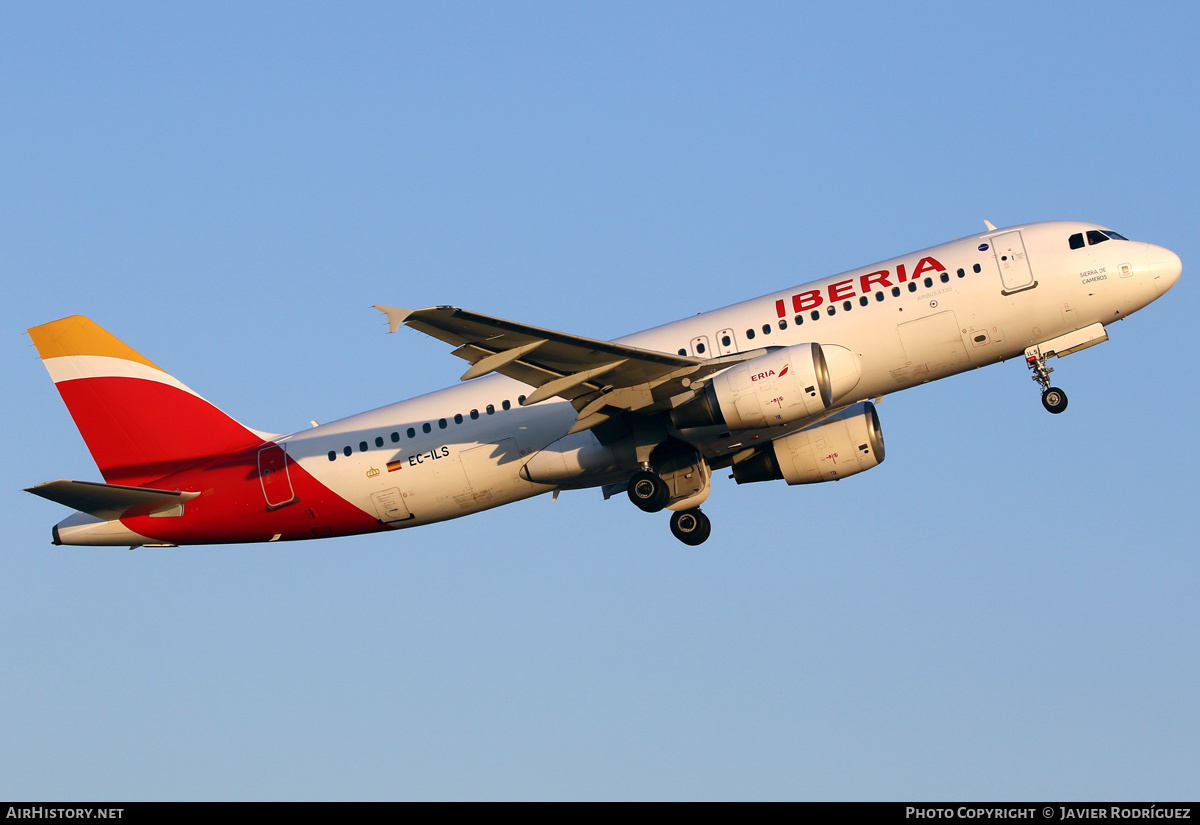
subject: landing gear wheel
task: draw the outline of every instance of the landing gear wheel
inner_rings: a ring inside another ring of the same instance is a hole
[[[1042,392],[1042,403],[1046,410],[1053,414],[1058,414],[1063,412],[1067,407],[1068,401],[1066,394],[1060,389],[1056,387],[1049,387]]]
[[[674,536],[683,543],[690,546],[698,546],[708,539],[711,532],[711,523],[708,517],[697,508],[673,513],[670,520],[670,528]]]
[[[627,493],[631,502],[641,510],[651,513],[661,511],[667,504],[670,498],[670,492],[666,484],[659,476],[652,472],[643,470],[634,474],[629,481]]]

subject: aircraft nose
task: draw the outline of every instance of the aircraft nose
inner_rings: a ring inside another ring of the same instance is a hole
[[[1148,262],[1154,284],[1159,295],[1165,294],[1178,280],[1182,271],[1182,262],[1178,255],[1168,249],[1154,245],[1148,245]]]

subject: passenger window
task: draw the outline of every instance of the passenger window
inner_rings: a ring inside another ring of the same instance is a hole
[[[924,284],[926,288],[931,288],[933,285],[933,279],[927,276],[924,280]]]
[[[476,409],[472,409],[469,415],[472,420],[477,420],[479,417],[479,411]]]
[[[940,276],[941,282],[946,283],[951,279],[948,273],[943,272]]]
[[[876,301],[881,302],[885,299],[885,295],[881,290],[875,294]]]
[[[438,425],[440,429],[445,429],[447,426],[447,420],[444,418],[438,420]]]
[[[1070,236],[1069,241],[1069,245],[1071,250],[1082,248],[1084,245],[1084,238],[1082,233],[1077,233]]]
[[[730,336],[726,335],[722,337],[722,345],[726,347],[731,346],[731,340]]]
[[[526,395],[520,395],[522,396],[518,396],[518,403],[519,405],[523,405],[526,399]]]
[[[892,288],[892,293],[893,297],[898,297],[902,294],[900,288],[897,286]]]
[[[384,446],[384,439],[381,437],[375,437],[375,444],[378,449]]]
[[[463,414],[455,414],[454,418],[455,424],[462,424],[464,420]]]
[[[746,331],[746,335],[748,339],[753,339],[755,336],[755,332],[753,329],[749,329]]]
[[[336,452],[334,451],[329,451],[328,456],[329,461],[334,461],[336,458]]]
[[[779,319],[779,329],[782,331],[787,329],[787,323],[786,319]]]
[[[511,410],[511,404],[509,400],[505,399],[502,403],[502,409],[506,411]]]
[[[814,321],[819,320],[820,316],[820,312],[817,310],[813,310],[810,314],[811,319]]]
[[[1104,232],[1094,230],[1090,230],[1086,233],[1088,244],[1091,245],[1101,243],[1110,239]]]
[[[864,307],[868,305],[869,300],[866,296],[862,296],[859,300],[860,305]]]
[[[835,315],[836,311],[836,306],[830,305],[827,309],[827,315],[831,316]]]
[[[772,330],[771,324],[764,324],[762,328],[763,334],[766,335],[770,334]]]
[[[918,288],[918,284],[914,281],[910,282],[908,287],[910,292],[915,292]]]
[[[852,302],[847,300],[843,304],[843,311],[850,311],[852,308]]]
[[[494,405],[489,404],[486,408],[486,412],[488,415],[492,415],[495,413],[495,409]]]
[[[981,266],[978,262],[973,265],[973,272],[977,273],[977,274],[981,272]]]
[[[411,439],[415,437],[416,433],[415,428],[409,427],[406,432],[407,437]]]
[[[368,448],[367,442],[362,440],[359,444],[359,448],[360,452],[366,452]]]
[[[422,430],[425,434],[429,434],[432,428],[430,423],[427,422],[422,425]]]
[[[794,321],[796,325],[802,325],[804,321],[803,315],[796,315]]]
[[[352,455],[352,449],[350,446],[346,446],[343,450],[344,455],[348,457]]]
[[[957,275],[960,279],[965,277],[965,270],[961,268],[960,267],[957,271]]]
[[[399,432],[392,432],[390,436],[392,443],[399,443],[400,437]]]
[[[696,350],[697,354],[704,354],[706,350],[704,343],[696,343]]]
[[[682,348],[678,350],[678,355],[682,356],[686,356],[686,354],[687,354],[685,349]]]

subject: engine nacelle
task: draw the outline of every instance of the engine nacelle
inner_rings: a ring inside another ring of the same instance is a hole
[[[857,385],[860,374],[858,359],[842,346],[823,347],[814,342],[779,349],[737,365],[717,375],[699,397],[672,412],[672,421],[678,429],[724,424],[733,430],[758,429],[789,423],[818,415],[831,407],[834,401]]]
[[[885,450],[878,416],[871,402],[860,402],[806,430],[777,439],[748,458],[733,465],[733,475],[738,484],[778,479],[785,479],[789,485],[794,485],[836,480],[873,468],[884,460]]]

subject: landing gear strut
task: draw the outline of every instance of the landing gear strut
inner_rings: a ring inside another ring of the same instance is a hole
[[[1025,351],[1027,366],[1035,373],[1031,378],[1043,388],[1041,399],[1045,409],[1052,414],[1062,413],[1067,407],[1068,401],[1066,393],[1059,388],[1051,386],[1049,376],[1054,370],[1046,364],[1046,357],[1042,353],[1040,347],[1030,347]]]
[[[703,543],[709,536],[711,532],[711,523],[708,517],[697,508],[673,513],[670,522],[670,528],[673,535],[684,544],[691,546],[697,546]]]

